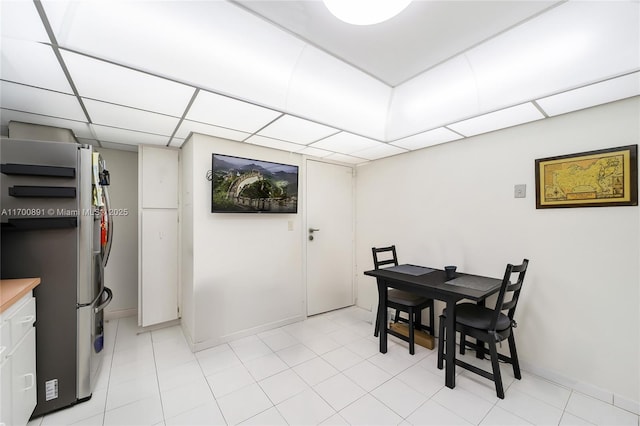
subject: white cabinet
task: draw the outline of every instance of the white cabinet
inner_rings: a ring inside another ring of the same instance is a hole
[[[36,356],[35,329],[33,325],[35,321],[35,301],[30,292],[12,306],[0,316],[1,345],[0,350],[0,408],[0,424],[7,425],[26,425],[37,403],[36,382]]]
[[[139,168],[139,294],[138,301],[139,325],[144,327],[177,319],[179,315],[178,308],[178,243],[179,171],[179,150],[152,146],[140,146],[138,154]]]
[[[3,356],[0,365],[0,425],[4,426],[8,426],[12,424],[11,414],[12,410],[11,406],[12,402],[11,392],[12,386],[12,378],[11,359]]]
[[[177,209],[143,209],[142,216],[143,255],[141,261],[142,278],[141,297],[143,302],[142,319],[142,326],[152,325],[176,319],[178,315],[178,283],[177,255],[178,248]]]

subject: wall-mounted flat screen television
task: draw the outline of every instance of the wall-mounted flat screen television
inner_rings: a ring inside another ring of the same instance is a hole
[[[211,212],[216,213],[297,213],[298,189],[298,166],[218,154],[212,154],[212,197]]]

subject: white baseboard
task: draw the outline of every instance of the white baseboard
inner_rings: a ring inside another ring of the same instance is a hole
[[[624,409],[633,413],[640,416],[640,401],[634,401],[625,397],[618,395],[614,394],[614,405],[620,408]]]
[[[181,325],[181,320],[179,319],[174,319],[176,320],[172,320],[165,322],[144,327],[138,327],[139,333],[153,331],[161,329],[178,325]]]
[[[133,316],[137,316],[137,311],[136,307],[131,309],[126,309],[113,311],[109,311],[105,310],[105,312],[104,316],[105,320],[111,320],[128,317]]]
[[[306,318],[304,315],[300,315],[276,321],[259,326],[210,339],[198,342],[193,342],[192,336],[188,336],[185,332],[185,336],[192,352],[196,352],[220,345],[221,344],[236,340],[266,331],[284,326],[290,324],[302,321]]]
[[[640,416],[640,402],[631,400],[631,399],[617,395],[610,391],[591,384],[580,381],[563,375],[557,372],[536,366],[530,363],[521,361],[521,366],[523,370],[527,371],[550,381],[605,402]]]

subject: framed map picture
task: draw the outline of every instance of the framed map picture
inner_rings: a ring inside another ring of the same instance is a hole
[[[637,145],[629,145],[620,147],[540,159],[535,159],[536,191],[536,209],[550,208],[613,206],[638,206]]]

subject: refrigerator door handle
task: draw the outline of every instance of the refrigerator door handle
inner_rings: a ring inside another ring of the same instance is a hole
[[[103,192],[105,200],[105,207],[107,218],[107,244],[105,248],[105,252],[103,260],[103,266],[106,266],[108,261],[111,250],[112,245],[113,231],[113,218],[111,212],[111,207],[109,194],[107,186],[103,187]]]
[[[108,305],[109,305],[113,298],[113,294],[111,289],[107,287],[104,287],[103,293],[101,293],[100,298],[105,292],[107,295],[107,297],[101,304],[94,308],[94,312],[97,313],[104,309]]]
[[[90,302],[88,303],[80,303],[76,304],[76,307],[79,308],[95,305],[97,303],[98,303],[101,298],[103,293],[101,292],[97,297]]]

